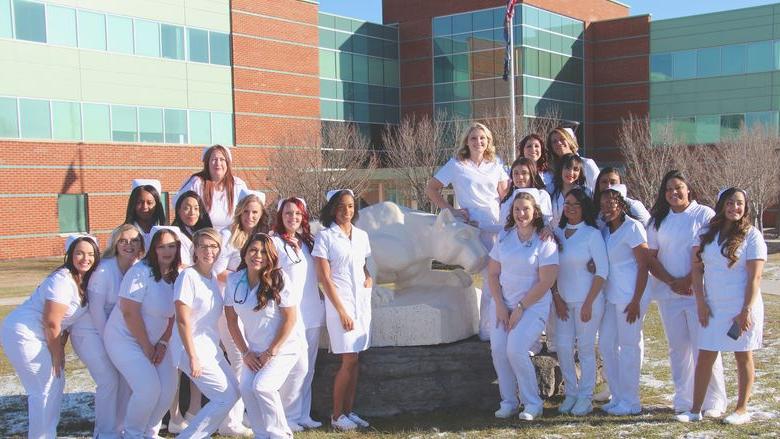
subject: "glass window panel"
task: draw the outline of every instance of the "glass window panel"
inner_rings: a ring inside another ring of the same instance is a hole
[[[389,123],[394,124],[398,124],[400,119],[399,109],[396,107],[384,107],[385,113],[385,120]]]
[[[336,68],[336,52],[321,49],[319,52],[320,76],[326,78],[337,79]]]
[[[773,41],[763,41],[747,44],[747,72],[760,72],[772,70],[774,65],[773,54]]]
[[[710,76],[719,75],[721,72],[721,51],[719,47],[712,48],[698,49],[698,76]]]
[[[82,136],[81,123],[81,112],[79,103],[69,102],[52,102],[51,106],[52,112],[52,119],[53,123],[52,136],[54,139],[73,140],[80,140]]]
[[[774,69],[776,70],[780,70],[780,40],[778,40],[774,42],[774,62],[775,60]]]
[[[183,110],[164,109],[165,133],[165,143],[175,143],[184,144],[188,143],[187,128],[187,112]]]
[[[537,29],[528,27],[523,27],[523,43],[528,46],[539,47],[539,33]]]
[[[448,55],[452,53],[452,41],[451,37],[447,36],[448,37],[440,37],[434,38],[434,56]]]
[[[76,14],[75,9],[49,5],[46,9],[47,41],[48,43],[73,47],[77,46],[76,25]]]
[[[352,100],[366,102],[369,100],[369,87],[367,84],[357,83],[352,85]]]
[[[372,56],[379,57],[383,56],[384,45],[385,41],[375,38],[367,38],[368,44],[368,54]]]
[[[87,194],[58,194],[57,206],[59,233],[66,233],[85,232],[88,230],[87,219]]]
[[[539,27],[539,10],[535,8],[523,5],[522,14],[522,21],[527,24],[531,26]]]
[[[161,24],[161,38],[162,56],[165,58],[183,60],[184,58],[184,31],[183,27],[164,24]]]
[[[191,28],[187,29],[188,35],[188,58],[190,61],[207,63],[209,62],[209,48],[208,31]]]
[[[543,31],[539,31],[538,37],[539,39],[539,48],[545,49],[549,50],[551,47],[551,34],[548,32]]]
[[[473,39],[472,46],[477,50],[492,49],[496,47],[501,44],[493,40],[493,30],[489,30],[485,31],[474,32],[472,35]]]
[[[360,55],[353,55],[353,81],[364,83],[368,82],[368,60],[366,56]]]
[[[524,73],[530,75],[535,76],[539,76],[539,51],[532,49],[523,49],[523,55]]]
[[[453,67],[449,57],[435,57],[434,60],[434,82],[448,82],[452,81],[453,77]]]
[[[111,141],[110,117],[109,106],[101,104],[93,104],[83,103],[82,108],[83,114],[84,140],[97,141]]]
[[[558,33],[562,33],[562,18],[560,15],[554,14],[550,14],[550,31]]]
[[[539,10],[539,22],[538,27],[545,30],[549,30],[550,28],[550,23],[551,17],[549,13],[543,10]]]
[[[360,35],[354,35],[354,34],[350,37],[352,44],[352,51],[355,53],[364,55],[368,54],[368,46],[367,37]]]
[[[335,32],[332,30],[319,28],[319,46],[321,47],[335,49],[337,48],[335,41]]]
[[[158,108],[139,108],[138,112],[139,124],[140,141],[144,142],[163,143],[163,110]]]
[[[158,23],[142,20],[135,20],[135,33],[134,38],[135,46],[135,54],[156,57],[160,57],[160,40],[159,27]]]
[[[556,34],[550,34],[550,50],[559,53],[563,53],[564,51],[563,44],[563,40],[566,38]]]
[[[231,58],[229,34],[217,32],[209,32],[210,59],[211,64],[214,64],[227,66],[231,65]]]
[[[383,85],[384,64],[382,58],[368,57],[369,83],[375,85]]]
[[[320,13],[318,15],[318,20],[319,26],[330,28],[334,28],[335,24],[335,17],[331,15]]]
[[[105,15],[101,14],[83,11],[78,11],[78,39],[80,48],[84,48],[100,50],[106,50],[106,30]]]
[[[712,143],[717,143],[720,139],[720,115],[712,115],[710,116],[696,116],[695,121],[695,143],[701,144]]]
[[[453,68],[453,81],[466,81],[470,79],[469,60],[470,57],[469,54],[463,54],[459,55],[451,55],[451,60]]]
[[[493,29],[493,14],[492,10],[481,10],[473,13],[473,26],[474,30]]]
[[[355,103],[354,106],[354,112],[353,114],[354,120],[362,122],[369,122],[369,105],[364,103]]]
[[[16,98],[0,98],[0,137],[7,138],[15,138],[19,137],[18,127],[17,106]]]
[[[322,119],[339,119],[339,111],[340,103],[336,101],[322,100],[320,102],[321,114]]]
[[[399,89],[397,88],[386,87],[384,90],[384,97],[383,99],[385,104],[392,105],[399,105]]]
[[[672,79],[672,55],[668,53],[658,54],[651,55],[650,62],[651,66],[650,68],[651,72],[650,75],[651,81],[663,81]]]
[[[472,13],[465,13],[452,16],[452,30],[453,34],[463,33],[466,32],[470,32],[473,30],[472,19]]]
[[[383,46],[383,57],[393,59],[398,59],[398,43],[394,41],[384,41]]]
[[[336,52],[336,78],[345,81],[353,81],[353,59],[354,55],[350,53],[344,52]]]
[[[556,54],[551,54],[550,57],[551,61],[550,70],[550,78],[555,79],[563,79],[558,77],[561,75],[562,70],[565,59],[563,56]]]
[[[731,46],[726,46],[722,47],[722,71],[725,75],[745,73],[747,57],[745,45],[733,45]]]
[[[320,97],[323,98],[338,99],[338,83],[335,81],[333,81],[322,79],[320,81]]]
[[[744,124],[745,120],[744,114],[732,114],[730,115],[721,115],[720,119],[721,135],[721,139],[726,139],[738,135],[741,129]]]
[[[544,51],[539,51],[539,77],[550,78],[551,76],[551,53]]]
[[[233,119],[231,114],[227,113],[219,113],[215,112],[211,114],[211,120],[212,144],[233,145]]]
[[[378,105],[369,105],[369,122],[374,123],[384,123],[384,106]]]
[[[467,82],[458,82],[453,84],[453,100],[467,100],[471,98],[471,82],[465,81]],[[487,80],[483,82],[488,82]]]
[[[772,133],[777,133],[778,121],[778,112],[772,111],[768,111],[764,112],[750,112],[745,114],[745,123],[749,128],[760,127],[767,130]]]
[[[335,28],[344,31],[352,33],[352,27],[351,20],[347,18],[343,17],[340,17],[336,16],[335,18],[334,16],[335,24]]]
[[[697,64],[696,55],[696,51],[683,51],[679,52],[674,52],[672,55],[673,79],[684,79],[696,77]]]
[[[136,107],[121,106],[111,105],[112,135],[112,140],[120,142],[137,142],[137,122]]]
[[[51,138],[50,113],[49,101],[43,100],[19,99],[20,120],[21,134],[21,138],[46,139]]]
[[[445,102],[453,100],[453,89],[454,87],[452,83],[448,83],[444,84],[440,84],[436,85],[434,90],[435,96],[435,100],[438,102]]]
[[[189,115],[190,117],[190,127],[191,143],[195,144],[210,145],[211,143],[211,130],[210,113],[205,111],[190,111]]]
[[[10,0],[0,0],[0,38],[12,38],[12,29],[11,6]]]
[[[352,52],[352,43],[351,34],[346,33],[342,32],[334,32],[335,40],[335,48],[342,51],[347,51]]]
[[[109,51],[130,54],[134,53],[133,34],[133,26],[132,19],[128,18],[108,15],[106,16],[107,32],[107,47]]]
[[[40,42],[46,42],[45,9],[43,4],[19,0],[14,0],[13,4],[15,31],[16,38],[22,40]]]
[[[694,117],[680,117],[673,119],[673,131],[676,138],[687,144],[695,143],[695,136],[696,132],[695,119]]]
[[[372,85],[368,89],[369,98],[369,102],[374,103],[383,103],[383,93],[384,87]]]

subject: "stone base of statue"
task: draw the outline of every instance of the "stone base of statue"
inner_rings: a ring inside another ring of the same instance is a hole
[[[360,354],[360,373],[354,411],[369,417],[384,417],[407,413],[420,413],[452,408],[467,408],[483,411],[492,411],[498,409],[500,400],[495,371],[492,362],[489,342],[483,342],[474,337],[462,341],[434,346],[404,347],[374,347]],[[332,408],[332,388],[333,378],[340,363],[339,357],[321,349],[318,356],[312,394],[313,398],[312,407],[316,417],[327,420]],[[535,367],[541,396],[547,398],[563,394],[563,384],[556,354],[548,354],[544,347],[541,354],[531,357]]]

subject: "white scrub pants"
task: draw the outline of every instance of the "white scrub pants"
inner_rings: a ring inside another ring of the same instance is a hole
[[[492,303],[493,301],[489,285],[489,274],[486,266],[481,272],[482,280],[482,285],[480,301],[479,336],[480,340],[485,341],[489,341],[493,329],[495,320],[494,316],[495,312]],[[485,247],[488,253],[491,251],[495,242],[496,234],[482,231],[479,236],[482,243]]]
[[[221,343],[226,353],[231,369],[236,380],[240,380],[243,363],[242,355],[238,347],[233,340],[229,332],[224,312],[218,321],[218,327]],[[228,415],[220,426],[220,429],[225,428],[235,430],[240,430],[243,426],[243,417],[245,409],[243,401],[240,397],[228,413]],[[243,325],[240,319],[238,320],[239,327],[243,334]]]
[[[629,303],[621,303],[615,304],[607,302],[600,329],[599,345],[609,389],[613,397],[632,408],[641,407],[639,392],[640,375],[644,349],[642,325],[649,301],[643,298],[640,308],[640,316],[630,325],[626,320],[627,314],[623,311]]]
[[[47,439],[57,437],[56,431],[59,418],[65,382],[64,373],[58,378],[54,376],[50,352],[46,343],[41,334],[36,334],[23,322],[6,321],[3,326],[2,335],[2,343],[5,354],[16,372],[28,396],[28,438]],[[40,327],[41,321],[32,323]]]
[[[280,394],[287,418],[288,424],[297,423],[310,419],[311,401],[311,387],[315,369],[316,357],[318,352],[321,327],[306,329],[306,346],[302,351],[280,390]]]
[[[218,428],[235,404],[239,397],[238,388],[238,382],[230,366],[221,354],[214,358],[200,358],[202,372],[200,376],[196,378],[192,377],[188,355],[182,351],[179,367],[210,401],[200,409],[197,414],[189,423],[188,427],[180,433],[180,438],[194,438],[198,439],[210,437]]]
[[[317,356],[319,351],[320,336],[323,326],[306,329],[306,334],[308,357],[308,370],[305,377],[300,399],[301,403],[301,413],[300,420],[307,420],[311,419],[312,391],[312,384],[314,376]]]
[[[529,355],[529,350],[538,339],[545,326],[545,320],[547,316],[547,308],[531,307],[521,318],[513,330],[507,332],[501,325],[497,328],[494,323],[490,337],[491,353],[495,370],[497,374],[502,408],[509,408],[513,409],[519,407],[518,392],[519,385],[520,399],[525,406],[527,411],[536,411],[541,409],[543,402],[540,397],[535,369]]]
[[[126,403],[130,395],[130,389],[111,361],[104,347],[103,339],[95,328],[83,329],[73,329],[70,337],[74,350],[86,367],[96,384],[95,399],[95,426],[93,438],[121,438],[122,421],[126,408]]]
[[[157,365],[153,365],[145,355],[137,343],[124,340],[111,339],[109,331],[105,338],[106,342],[105,347],[111,361],[127,383],[131,392],[127,405],[123,423],[124,431],[124,438],[139,438],[156,437],[160,422],[168,409],[175,394],[177,373],[169,353],[166,353],[162,361]]]
[[[675,390],[673,405],[675,412],[684,412],[690,410],[692,403],[695,366],[698,353],[697,345],[699,325],[697,314],[695,298],[686,298],[661,300],[657,302],[669,346],[669,357]],[[713,366],[712,377],[709,383],[702,409],[706,410],[713,409],[725,412],[728,402],[726,393],[722,360],[719,353]]]
[[[587,322],[581,321],[581,310],[584,302],[567,303],[568,317],[566,321],[561,320],[556,317],[556,325],[557,329],[556,336],[557,354],[562,374],[565,384],[565,396],[591,399],[595,388],[597,372],[595,350],[596,334],[601,324],[605,306],[604,297],[598,296],[592,306],[591,319]],[[575,363],[575,349],[578,354],[581,372],[578,382]]]
[[[240,388],[254,435],[258,438],[292,438],[293,434],[288,425],[281,397],[279,391],[295,365],[298,361],[299,354],[289,354],[277,355],[256,373],[247,368],[243,370]]]

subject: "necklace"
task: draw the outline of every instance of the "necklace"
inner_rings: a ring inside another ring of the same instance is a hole
[[[527,248],[532,246],[533,239],[535,234],[533,230],[532,231],[527,238],[524,239],[520,230],[518,229],[517,233],[518,239],[522,247],[526,247]]]

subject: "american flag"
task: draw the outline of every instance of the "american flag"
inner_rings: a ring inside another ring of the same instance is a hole
[[[512,51],[512,43],[510,40],[510,26],[512,26],[512,21],[515,6],[518,0],[508,0],[505,16],[504,30],[505,46],[504,69],[503,78],[506,82],[509,78],[510,70],[510,64],[513,56]]]

